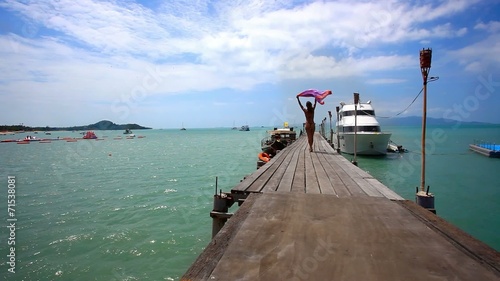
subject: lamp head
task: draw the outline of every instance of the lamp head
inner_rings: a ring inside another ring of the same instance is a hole
[[[431,67],[432,51],[433,50],[429,48],[427,49],[422,49],[420,52],[420,66],[423,70],[424,68],[428,69]]]

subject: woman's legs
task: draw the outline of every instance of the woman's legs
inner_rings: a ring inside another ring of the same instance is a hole
[[[309,145],[310,149],[310,153],[311,152],[313,151],[312,147],[313,143],[313,139],[315,130],[315,124],[306,123],[305,128],[307,135]]]

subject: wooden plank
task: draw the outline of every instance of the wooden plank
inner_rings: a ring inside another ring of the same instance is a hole
[[[322,152],[320,148],[321,145],[318,145],[318,149],[315,152],[311,154],[312,160],[313,165],[316,172],[317,179],[321,193],[326,194],[335,194],[335,191],[330,181],[324,166],[323,165],[322,161],[319,159],[323,159],[321,155]]]
[[[365,181],[365,179],[360,175],[362,170],[358,167],[355,166],[346,159],[341,155],[336,155],[337,159],[338,167],[343,170],[347,174],[348,174],[355,183],[363,192],[369,196],[379,197],[383,197],[383,194],[381,193],[369,183]]]
[[[437,232],[396,202],[384,198],[361,197],[338,198],[331,195],[295,193],[268,193],[259,196],[245,220],[226,248],[224,254],[206,280],[417,280],[498,280],[500,275],[465,249],[458,247],[447,236]]]
[[[297,148],[297,149],[299,153],[298,154],[297,162],[292,184],[291,188],[291,192],[301,192],[305,193],[305,160],[304,158],[307,145],[303,145]]]
[[[300,145],[297,140],[291,145],[295,145],[294,147],[290,146],[286,151],[287,155],[284,157],[282,162],[279,166],[261,191],[264,192],[269,192],[276,191],[278,188],[283,178],[286,174],[287,169],[290,165],[290,161],[292,161],[292,159],[296,150],[295,146]]]
[[[335,171],[344,185],[348,190],[349,194],[352,196],[366,196],[366,194],[352,178],[348,173],[346,173],[344,169],[342,169],[341,165],[353,165],[347,161],[347,164],[341,162],[343,158],[341,155],[325,155],[326,160],[331,167],[333,171]]]
[[[483,242],[479,241],[457,227],[431,212],[421,207],[414,202],[409,200],[398,200],[396,202],[408,210],[428,226],[447,237],[461,249],[465,252],[469,253],[483,264],[488,266],[497,273],[500,274],[500,253]]]
[[[270,168],[273,163],[282,161],[284,156],[286,156],[286,154],[282,154],[283,151],[281,151],[266,164],[261,167],[256,171],[249,176],[245,178],[245,179],[232,189],[232,191],[237,192],[239,192],[246,191],[249,187],[251,185]],[[287,148],[283,149],[286,150]]]
[[[346,185],[342,181],[334,168],[331,166],[330,161],[332,161],[332,155],[337,155],[336,151],[330,150],[326,147],[323,152],[318,154],[322,160],[322,163],[327,174],[329,180],[331,184],[334,189],[336,195],[340,197],[345,197],[352,196],[348,189]],[[322,146],[325,146],[324,142]]]
[[[355,178],[359,180],[360,186],[368,195],[373,196],[383,196],[395,200],[405,200],[392,190],[386,186],[381,183],[371,175],[365,171],[360,168],[353,165],[344,165],[343,168]],[[349,163],[346,159],[345,164]],[[372,194],[372,191],[375,191],[375,194]]]
[[[180,280],[207,280],[208,278],[227,249],[232,240],[246,219],[252,209],[255,202],[259,195],[260,194],[251,194],[246,198],[245,202],[229,220],[219,232],[211,241],[183,276]]]
[[[362,178],[358,175],[353,175],[354,172],[350,171],[345,171],[348,173],[352,176],[353,179],[358,185],[368,196],[379,197],[383,197],[385,196],[381,193],[374,187],[368,182],[363,178]]]
[[[371,196],[381,197],[382,196],[395,200],[403,200],[403,198],[377,180],[373,178],[373,176],[368,173],[360,168],[353,165],[348,161],[344,157],[343,162],[347,165],[343,165],[344,170],[353,176],[353,178],[357,179],[357,182],[363,190],[366,193]],[[331,148],[331,151],[334,151],[327,142],[323,142],[323,145],[326,145]]]
[[[404,198],[399,195],[394,191],[390,189],[374,178],[369,178],[371,179],[366,178],[368,179],[364,179],[368,182],[373,186],[377,188],[377,190],[381,193],[387,198],[393,200],[404,200]]]
[[[289,153],[293,148],[293,144],[290,146],[285,148],[278,153],[275,157],[280,157],[275,161],[271,162],[271,161],[266,164],[268,166],[266,172],[258,178],[248,187],[246,191],[256,192],[260,192],[263,190],[267,183],[281,165],[286,165],[287,163],[286,159]]]
[[[321,193],[320,189],[316,172],[316,168],[313,164],[312,159],[312,154],[316,153],[315,152],[311,152],[307,149],[306,148],[304,155],[305,177],[305,192],[308,193],[319,194]]]
[[[295,148],[291,159],[288,163],[288,165],[276,191],[281,192],[290,192],[292,187],[292,186],[298,161],[298,157],[300,153],[300,149]],[[301,141],[303,141],[305,137],[300,137]]]

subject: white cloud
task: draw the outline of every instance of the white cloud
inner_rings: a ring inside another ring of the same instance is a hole
[[[0,99],[8,99],[11,103],[40,102],[70,105],[75,102],[98,102],[109,105],[117,101],[137,103],[151,96],[179,94],[193,91],[206,92],[220,89],[249,90],[258,85],[296,79],[301,80],[342,78],[351,76],[366,77],[373,73],[408,69],[416,66],[415,57],[396,51],[395,46],[467,35],[467,28],[445,22],[448,17],[466,10],[477,1],[447,1],[419,6],[397,1],[376,2],[332,1],[308,2],[293,6],[293,1],[202,1],[170,1],[149,7],[128,1],[56,1],[42,0],[25,3],[8,0],[0,3],[0,7],[21,16],[26,20],[20,35],[8,34],[0,35],[1,72],[5,73],[0,79]],[[462,63],[469,69],[476,69],[480,59],[473,47],[490,56],[499,51],[496,37],[452,53],[464,59]],[[150,78],[151,70],[159,72],[156,82],[141,93],[137,90]],[[475,30],[498,30],[498,22],[476,24]],[[401,83],[400,79],[371,79],[367,83],[376,84]],[[392,51],[369,53],[371,49],[387,49]]]
[[[406,82],[408,80],[402,79],[386,78],[382,78],[380,79],[370,79],[365,82],[368,84],[394,84]]]
[[[464,29],[455,30],[448,24],[427,29],[416,27],[419,22],[433,19],[467,8],[467,1],[451,1],[435,7],[429,5],[417,8],[396,2],[386,4],[335,2],[315,2],[289,9],[284,1],[275,1],[265,4],[260,1],[224,1],[214,4],[201,0],[186,6],[185,1],[175,1],[164,4],[156,11],[134,3],[96,2],[89,0],[75,1],[37,1],[28,5],[8,0],[3,6],[22,14],[40,25],[56,31],[63,35],[55,35],[61,43],[71,48],[76,42],[88,50],[77,50],[97,57],[112,55],[122,57],[126,60],[139,59],[153,63],[174,61],[184,56],[193,56],[194,62],[214,67],[218,74],[238,73],[245,75],[259,71],[273,72],[280,68],[284,62],[302,55],[310,61],[309,54],[334,47],[352,50],[383,42],[398,42],[404,40],[418,40],[429,37],[462,36]],[[414,17],[414,13],[421,14],[422,18]],[[326,61],[319,56],[313,60]]]
[[[492,33],[500,32],[500,21],[491,21],[487,23],[485,23],[481,22],[475,25],[474,28],[474,29],[481,30],[485,30]]]
[[[500,58],[498,55],[500,52],[500,33],[498,34],[493,34],[478,42],[457,50],[449,52],[449,56],[455,60],[457,60],[460,64],[465,65],[465,70],[475,72],[487,71],[492,67],[498,71],[500,64]]]

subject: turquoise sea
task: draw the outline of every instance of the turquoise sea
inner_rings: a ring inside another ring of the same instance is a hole
[[[54,141],[50,143],[33,143],[22,145],[11,143],[0,143],[0,171],[2,186],[0,194],[0,218],[3,225],[9,226],[7,202],[9,176],[15,176],[16,201],[15,206],[15,273],[8,272],[10,248],[7,238],[12,235],[7,227],[2,227],[0,233],[0,276],[5,280],[178,280],[211,239],[211,220],[209,216],[217,176],[219,188],[227,192],[245,176],[255,171],[260,142],[268,128],[253,128],[247,133],[226,128],[208,129],[191,129],[187,130],[153,130],[133,131],[144,138],[114,140],[122,131],[96,131],[97,135],[105,140]],[[500,159],[490,159],[467,150],[468,144],[477,139],[500,142],[500,126],[467,127],[429,127],[428,132],[427,181],[436,197],[436,208],[439,215],[500,251]],[[420,127],[387,127],[393,134],[392,140],[408,148],[409,153],[393,154],[378,158],[358,157],[359,166],[404,197],[413,200],[415,188],[420,183]],[[78,132],[53,132],[50,137],[79,137]],[[0,139],[24,138],[27,133],[0,137]]]

